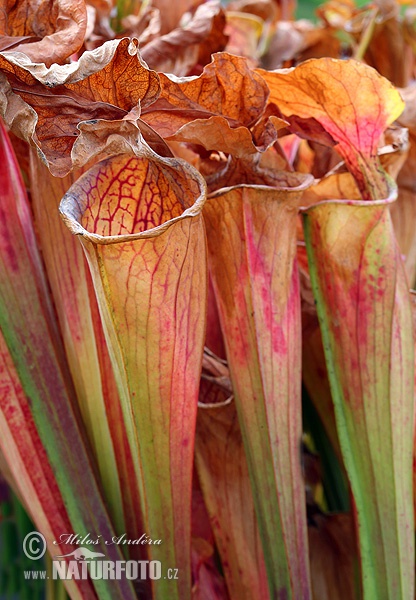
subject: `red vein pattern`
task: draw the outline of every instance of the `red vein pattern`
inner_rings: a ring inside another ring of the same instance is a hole
[[[309,598],[309,576],[306,520],[303,484],[299,459],[299,447],[301,435],[301,399],[300,392],[301,347],[299,281],[296,260],[296,229],[297,207],[302,191],[242,186],[213,194],[204,207],[211,269],[239,418],[244,441],[267,570],[271,597]]]
[[[205,329],[207,285],[205,235],[201,214],[206,185],[192,168],[181,161],[143,158],[121,155],[96,165],[71,188],[61,204],[61,211],[72,232],[82,233],[81,238],[89,263],[122,401],[124,417],[138,482],[143,491],[142,507],[148,535],[157,539],[161,537],[160,528],[163,522],[163,532],[173,532],[161,545],[149,546],[149,557],[180,568],[179,581],[157,581],[153,591],[155,598],[183,599],[190,596],[190,555],[191,491],[196,413]],[[192,217],[184,211],[198,201],[200,205]],[[154,227],[162,225],[166,228],[153,232]],[[111,236],[123,235],[122,240]]]

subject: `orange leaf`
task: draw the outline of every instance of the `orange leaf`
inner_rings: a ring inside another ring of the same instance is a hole
[[[252,136],[248,128],[242,127],[231,128],[228,122],[224,117],[218,116],[213,116],[206,119],[196,119],[183,125],[176,134],[166,137],[170,140],[179,141],[202,145],[206,150],[220,151],[241,158],[250,154],[254,154],[258,151],[253,142]]]
[[[186,12],[195,7],[203,3],[203,0],[175,0],[174,2],[171,0],[152,0],[152,6],[159,9],[161,18],[161,33],[164,34],[175,29],[178,26],[181,19]]]
[[[159,99],[150,108],[143,111],[142,118],[164,137],[173,136],[184,125],[196,119],[207,119],[211,117],[221,117],[227,120],[231,128],[241,126],[248,127],[255,123],[264,110],[268,96],[268,90],[267,86],[260,76],[253,72],[247,60],[225,53],[219,53],[214,55],[211,63],[205,67],[203,72],[200,76],[180,79],[162,74],[160,75],[161,91]],[[225,131],[223,135],[229,135],[230,131]],[[203,130],[207,124],[203,123]],[[204,135],[201,131],[200,138]]]
[[[146,67],[141,61],[136,42],[125,38],[106,43],[95,51],[85,52],[78,62],[63,66],[53,66],[49,69],[29,62],[24,56],[11,52],[0,54],[0,68],[8,79],[12,89],[24,102],[16,102],[16,98],[8,92],[3,98],[2,107],[8,124],[14,126],[20,137],[35,141],[54,175],[64,176],[72,168],[72,156],[76,154],[76,146],[80,122],[87,121],[90,127],[96,123],[96,119],[121,120],[140,103],[142,107],[153,102],[159,94],[159,80],[157,74]],[[87,151],[86,160],[77,163],[83,165],[90,156]]]
[[[86,29],[87,19],[85,4],[84,0],[77,0],[70,2],[63,0],[25,0],[17,2],[8,0],[1,5],[6,17],[0,21],[0,35],[4,35],[0,40],[0,46],[2,50],[13,47],[13,51],[23,52],[35,63],[45,63],[48,67],[54,63],[62,63],[82,46]],[[15,45],[13,37],[17,37],[17,42],[23,42]],[[18,38],[25,36],[23,40]]]
[[[191,20],[183,27],[175,29],[163,36],[155,38],[142,48],[141,52],[144,60],[151,68],[181,76],[187,75],[192,68],[198,64],[204,65],[210,61],[211,54],[223,50],[228,39],[223,32],[225,24],[225,14],[217,2],[209,2],[199,6]]]
[[[377,158],[377,150],[380,139],[385,129],[401,114],[404,105],[398,93],[391,84],[373,69],[361,63],[351,60],[346,61],[324,58],[305,62],[292,70],[268,72],[263,70],[256,70],[268,83],[270,90],[270,100],[278,105],[284,116],[291,122],[297,119],[314,119],[337,143],[336,149],[343,158],[356,179],[364,198],[385,197],[388,193],[387,184]],[[302,123],[298,126],[302,129]]]

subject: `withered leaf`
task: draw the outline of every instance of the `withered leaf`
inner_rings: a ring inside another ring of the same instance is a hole
[[[248,129],[244,133],[237,128],[247,128],[254,124],[264,111],[268,96],[268,88],[264,80],[251,69],[246,59],[225,53],[214,54],[212,62],[204,68],[203,73],[198,77],[179,78],[160,74],[161,92],[159,99],[150,108],[143,111],[142,118],[165,138],[197,142],[206,148],[229,152],[232,147],[238,153],[238,145],[243,143],[245,148],[243,153],[256,151]],[[192,124],[197,118],[202,121]]]
[[[256,155],[251,155],[244,158],[240,158],[230,157],[225,167],[217,172],[206,177],[208,188],[210,193],[221,188],[243,185],[268,186],[272,188],[291,188],[304,185],[306,186],[312,184],[313,178],[308,174],[302,174],[285,170],[277,170],[273,168],[262,167],[260,163],[260,157],[263,156],[259,153]],[[282,169],[286,166],[280,156],[276,161],[277,165]]]
[[[2,12],[4,16],[0,21],[0,32],[4,37],[0,43],[2,50],[13,47],[14,51],[24,52],[33,62],[44,63],[49,66],[55,63],[62,63],[82,46],[87,24],[87,18],[85,2],[81,0],[70,2],[63,0],[27,0],[16,2],[9,0],[2,1]],[[19,41],[17,47],[13,42],[15,36]]]
[[[171,31],[177,27],[186,12],[203,3],[203,0],[175,0],[174,2],[171,0],[151,0],[151,6],[158,9],[159,9],[161,17],[161,34],[163,35]]]
[[[203,66],[210,61],[211,54],[223,50],[228,40],[224,33],[225,21],[225,14],[216,0],[212,0],[198,7],[193,17],[184,27],[175,29],[161,37],[156,37],[141,49],[142,57],[150,67],[159,71],[173,73],[179,76],[186,76],[195,65],[199,64]]]
[[[210,64],[205,67],[203,72],[199,77],[177,78],[160,74],[161,88],[160,98],[152,107],[152,114],[160,108],[161,112],[170,111],[184,113],[183,117],[173,115],[180,119],[180,124],[187,122],[187,110],[199,111],[208,115],[220,115],[237,124],[248,126],[254,123],[263,112],[269,93],[268,88],[262,77],[252,71],[246,59],[225,53],[217,53]],[[172,132],[178,129],[177,119],[171,127]],[[151,118],[146,113],[146,121]]]
[[[253,142],[251,134],[248,128],[242,127],[231,128],[228,122],[224,117],[217,116],[213,116],[206,119],[196,119],[182,126],[177,133],[172,136],[168,136],[168,139],[202,145],[207,150],[216,150],[231,154],[237,157],[243,157],[247,155],[256,153],[257,149]]]
[[[7,94],[0,99],[0,104],[7,122],[15,132],[36,144],[54,174],[62,176],[72,168],[71,153],[79,132],[78,123],[88,121],[92,124],[96,120],[121,120],[139,104],[145,106],[153,102],[159,93],[159,76],[143,64],[138,53],[137,42],[125,38],[108,42],[96,50],[84,53],[78,62],[62,66],[56,65],[48,69],[43,65],[33,64],[22,55],[11,52],[0,54],[0,67],[7,78],[12,89],[26,104],[26,113],[22,104],[17,109]]]
[[[160,19],[160,11],[147,5],[146,8],[141,10],[139,14],[130,14],[124,17],[121,22],[125,35],[129,37],[136,37],[140,39],[141,49],[152,40],[160,35],[160,30],[161,26]]]
[[[271,37],[267,52],[262,58],[262,65],[269,70],[288,66],[288,61],[299,63],[310,58],[317,58],[326,56],[337,58],[340,53],[340,42],[336,35],[334,30],[325,26],[318,26],[306,20],[300,20],[298,21],[280,21],[275,24],[273,34]]]

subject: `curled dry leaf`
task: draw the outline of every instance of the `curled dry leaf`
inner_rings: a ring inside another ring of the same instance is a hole
[[[140,39],[140,44],[142,48],[152,40],[160,36],[160,11],[147,5],[145,9],[142,9],[139,14],[130,14],[124,17],[121,22],[125,35],[129,37],[136,37]]]
[[[161,37],[156,37],[141,49],[143,58],[151,68],[181,76],[187,75],[192,68],[199,64],[203,66],[210,61],[211,54],[224,50],[228,37],[224,34],[225,20],[225,14],[216,0],[212,0],[198,7],[193,17],[184,27],[175,29]]]
[[[306,20],[301,20],[297,21],[280,21],[275,24],[268,48],[267,52],[262,58],[262,63],[263,67],[269,70],[279,68],[290,65],[287,61],[294,61],[299,62],[311,58],[317,58],[325,56],[338,57],[340,52],[340,42],[333,30],[324,26],[318,26]]]
[[[86,49],[91,50],[95,47],[99,46],[103,42],[114,38],[115,34],[111,27],[110,22],[111,14],[113,10],[113,5],[112,0],[86,0],[88,17],[87,30],[85,37],[84,44]]]
[[[156,124],[161,121],[160,127],[164,136],[173,134],[184,124],[193,119],[200,117],[205,118],[215,115],[221,115],[234,125],[243,125],[249,127],[260,117],[264,110],[269,93],[266,82],[261,77],[251,70],[246,59],[225,53],[217,53],[210,64],[205,67],[203,73],[198,77],[178,78],[161,74],[160,78],[161,90],[160,95],[149,111],[143,110],[143,118],[151,124]]]
[[[163,35],[175,29],[179,25],[181,20],[187,12],[202,4],[204,0],[175,0],[174,2],[171,0],[151,0],[151,6],[158,9],[159,9],[161,18],[161,34]]]
[[[257,153],[258,150],[254,144],[251,133],[248,128],[242,126],[234,128],[230,127],[229,122],[224,117],[218,116],[213,116],[207,119],[196,119],[182,126],[178,132],[167,139],[186,142],[203,146],[206,150],[221,151],[227,154],[231,154],[239,158],[245,157],[248,155]]]
[[[260,118],[265,108],[269,92],[266,84],[261,77],[252,71],[246,59],[225,53],[217,53],[199,77],[180,78],[160,74],[161,90],[160,98],[150,107],[143,110],[142,118],[162,136],[170,140],[185,141],[200,144],[209,150],[213,149],[242,156],[246,154],[252,154],[257,151],[248,128]]]
[[[274,153],[276,158],[274,168],[263,168],[259,163],[259,154],[245,158],[238,158],[230,157],[227,162],[225,168],[206,176],[209,191],[212,192],[221,188],[242,185],[259,185],[264,186],[289,188],[298,186],[301,181],[306,181],[310,184],[313,180],[307,174],[302,180],[302,176],[298,173],[277,169],[284,169],[285,165],[280,157]]]
[[[314,119],[331,137],[337,144],[336,149],[345,161],[349,169],[353,173],[364,199],[384,198],[388,193],[388,184],[377,157],[377,150],[380,139],[385,129],[401,114],[404,104],[395,88],[372,68],[352,60],[346,61],[325,58],[307,61],[294,69],[269,72],[262,70],[256,70],[267,82],[270,89],[270,101],[275,102],[287,120],[291,122],[294,117],[307,120]]]
[[[80,48],[83,42],[87,24],[87,15],[84,0],[78,0],[71,2],[64,0],[27,0],[16,2],[6,0],[2,5],[5,17],[0,20],[0,34],[4,36],[0,40],[0,46],[2,50],[13,47],[14,51],[24,52],[34,63],[45,63],[48,67],[55,63],[62,63]],[[16,46],[14,39],[17,36],[19,42]]]
[[[260,150],[264,151],[274,143],[277,139],[277,132],[286,128],[290,124],[280,117],[277,108],[273,104],[269,104],[266,108],[262,116],[251,129],[251,133],[253,137],[253,141]]]
[[[76,150],[77,140],[82,126],[78,127],[81,121],[86,127],[97,125],[96,120],[122,121],[132,109],[152,103],[159,94],[159,76],[143,64],[138,53],[137,40],[124,39],[109,41],[96,50],[84,53],[78,62],[62,66],[56,65],[50,68],[32,63],[24,55],[11,52],[0,54],[0,68],[9,81],[10,89],[4,89],[0,99],[0,106],[11,129],[20,136],[36,144],[43,158],[54,175],[62,176],[69,172],[73,166],[81,166],[92,157]],[[136,111],[132,119],[139,117]],[[110,127],[109,134],[114,132]]]

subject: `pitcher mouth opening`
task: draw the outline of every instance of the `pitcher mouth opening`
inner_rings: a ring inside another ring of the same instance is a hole
[[[195,217],[201,213],[206,197],[206,187],[204,179],[193,167],[181,159],[141,157],[121,154],[98,163],[73,184],[61,201],[59,210],[63,219],[72,232],[98,244],[110,244],[157,236],[164,232],[174,223],[185,218]]]
[[[226,193],[236,189],[251,189],[271,191],[276,189],[276,192],[301,192],[309,188],[315,181],[314,177],[310,174],[294,172],[285,172],[285,175],[293,176],[293,185],[282,185],[277,186],[245,183],[223,187],[208,194],[209,199],[224,195]]]
[[[358,206],[367,207],[390,205],[396,201],[398,196],[398,188],[396,182],[391,177],[386,174],[386,178],[388,185],[388,189],[389,193],[387,197],[375,200],[367,200],[360,198],[350,198],[344,197],[332,198],[324,198],[314,201],[311,200],[309,204],[304,204],[299,207],[300,212],[304,214],[323,204],[339,204],[360,207]]]

